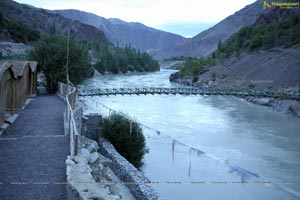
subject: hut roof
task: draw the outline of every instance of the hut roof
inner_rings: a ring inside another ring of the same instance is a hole
[[[2,79],[2,77],[5,71],[11,67],[12,65],[13,64],[9,61],[5,60],[0,60],[0,79]]]
[[[12,65],[12,70],[13,72],[15,77],[22,76],[24,75],[24,70],[26,67],[26,66],[30,67],[30,62],[26,61],[11,61]]]
[[[38,62],[37,64],[37,61],[29,61],[30,63],[30,67],[32,72],[36,72]]]

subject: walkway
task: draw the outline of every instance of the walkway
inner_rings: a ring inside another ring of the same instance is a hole
[[[26,109],[20,111],[19,116],[13,125],[8,129],[4,135],[0,137],[0,200],[29,200],[27,199],[59,200],[66,199],[66,186],[64,183],[66,180],[66,173],[65,162],[66,158],[69,153],[69,140],[68,136],[64,136],[63,127],[63,113],[65,105],[63,100],[54,95],[47,95],[43,96],[37,96]]]

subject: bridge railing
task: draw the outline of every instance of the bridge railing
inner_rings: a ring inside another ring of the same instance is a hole
[[[300,94],[296,92],[286,92],[264,91],[252,90],[242,89],[220,88],[162,88],[158,88],[150,87],[148,88],[101,88],[89,90],[80,90],[79,95],[82,96],[90,96],[99,95],[97,96],[106,95],[132,95],[137,94],[135,95],[146,94],[171,94],[192,95],[224,95],[247,96],[254,96],[259,97],[278,98],[300,100]]]
[[[74,117],[74,114],[73,109],[75,108],[77,92],[77,89],[69,84],[61,83],[59,81],[58,86],[58,92],[66,101],[66,108],[65,113],[66,125],[67,133],[69,134],[70,138],[70,153],[73,157],[73,155],[77,155],[78,137],[78,132],[76,124]]]

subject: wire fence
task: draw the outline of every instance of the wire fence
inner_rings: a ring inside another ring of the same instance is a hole
[[[70,85],[72,85],[71,83],[67,84],[59,82],[58,85],[58,92],[66,101],[66,108],[65,112],[66,126],[67,132],[70,136],[70,153],[73,157],[73,155],[77,155],[78,143],[78,132],[76,124],[74,117],[74,114],[73,109],[75,108],[76,102],[77,89],[74,87]]]
[[[130,120],[130,121],[134,121],[138,123],[141,127],[148,130],[152,132],[158,136],[162,136],[169,139],[169,140],[173,142],[171,143],[172,147],[172,161],[174,164],[175,156],[175,150],[176,146],[182,146],[186,147],[189,151],[189,157],[191,157],[193,153],[194,154],[198,156],[205,156],[211,159],[228,166],[232,172],[235,172],[241,178],[241,182],[245,182],[249,179],[253,178],[257,178],[260,176],[257,174],[249,171],[243,168],[238,166],[231,163],[226,159],[223,159],[216,156],[207,152],[205,152],[176,139],[172,137],[168,134],[160,131],[145,124],[140,122],[136,119],[121,111],[118,111],[111,108],[103,104],[98,102],[98,101],[91,97],[91,98],[87,99],[91,101],[98,107],[100,106],[103,108],[108,111],[108,115],[112,114],[117,113]],[[190,173],[191,168],[191,164],[190,162],[189,171],[189,175]]]
[[[162,136],[171,140],[172,150],[172,161],[174,165],[175,154],[175,150],[176,146],[180,146],[184,147],[188,149],[189,159],[188,174],[190,177],[192,165],[191,162],[191,158],[193,155],[200,156],[205,156],[211,159],[216,161],[221,164],[228,167],[230,174],[235,174],[240,179],[240,183],[247,184],[249,180],[267,180],[263,177],[240,166],[230,162],[226,159],[219,158],[218,156],[209,153],[198,149],[176,139],[171,137],[171,136],[156,129],[148,126],[145,124],[140,122],[136,119],[121,111],[115,110],[101,103],[100,103],[91,96],[87,98],[85,97],[81,97],[85,100],[93,102],[97,108],[101,107],[108,111],[107,114],[108,115],[115,113],[117,113],[125,117],[131,121],[137,122],[142,128],[147,129],[153,132],[159,136]],[[270,183],[266,183],[266,186],[272,186],[300,198],[299,192],[280,184],[276,183]],[[105,114],[102,111],[101,114]]]

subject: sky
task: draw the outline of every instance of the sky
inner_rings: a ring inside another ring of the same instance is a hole
[[[223,19],[255,1],[256,0],[177,0],[16,0],[17,2],[29,4],[38,7],[52,10],[57,9],[76,9],[93,13],[106,18],[118,18],[128,22],[139,22],[151,27],[181,35],[185,37],[191,37],[214,25]]]

